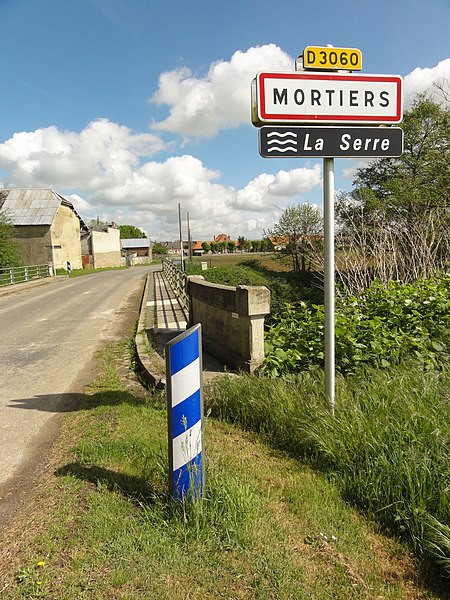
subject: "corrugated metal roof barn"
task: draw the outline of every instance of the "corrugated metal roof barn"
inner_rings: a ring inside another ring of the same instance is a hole
[[[150,247],[150,239],[146,238],[132,238],[128,239],[120,239],[122,249],[148,248]]]
[[[8,218],[14,227],[14,236],[17,242],[23,265],[43,264],[48,263],[52,264],[54,269],[63,268],[70,263],[74,269],[82,267],[81,248],[81,237],[88,234],[88,228],[69,200],[51,189],[13,188],[9,189],[0,189],[0,209]]]
[[[81,217],[74,208],[70,200],[50,189],[13,188],[0,190],[0,209],[6,212],[13,225],[51,225],[61,204],[67,206],[73,210],[80,220],[80,225],[82,229],[88,229],[86,225]]]

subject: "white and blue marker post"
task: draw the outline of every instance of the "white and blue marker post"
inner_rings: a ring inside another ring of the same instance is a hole
[[[168,423],[169,485],[170,494],[177,500],[187,499],[192,500],[202,498],[204,483],[203,444],[203,415],[202,370],[201,324],[196,324],[169,342],[166,347],[167,401]]]

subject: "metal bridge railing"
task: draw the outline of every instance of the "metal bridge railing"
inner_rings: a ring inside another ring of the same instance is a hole
[[[51,276],[51,267],[47,264],[43,265],[37,265],[0,269],[0,287],[3,287]]]
[[[189,313],[189,298],[187,292],[187,283],[188,279],[186,274],[177,267],[176,264],[169,260],[164,260],[162,264],[163,270],[163,274],[169,283],[179,303],[186,315]]]

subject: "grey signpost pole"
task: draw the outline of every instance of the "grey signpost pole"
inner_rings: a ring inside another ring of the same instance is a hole
[[[334,249],[334,158],[323,158],[324,195],[324,298],[325,320],[325,389],[326,395],[330,402],[332,414],[334,415],[335,409],[335,328],[334,315],[335,309],[334,294],[335,272]]]

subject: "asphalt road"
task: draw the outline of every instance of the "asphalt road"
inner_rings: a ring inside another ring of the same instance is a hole
[[[0,296],[0,516],[2,502],[11,501],[11,489],[18,485],[18,478],[32,477],[33,471],[25,466],[35,464],[37,457],[57,427],[57,415],[73,408],[84,386],[91,379],[93,356],[104,341],[123,335],[123,322],[129,315],[131,297],[134,305],[132,319],[136,317],[137,300],[144,285],[147,272],[157,267],[136,267],[126,270],[108,271],[76,278],[56,278],[47,284]]]

